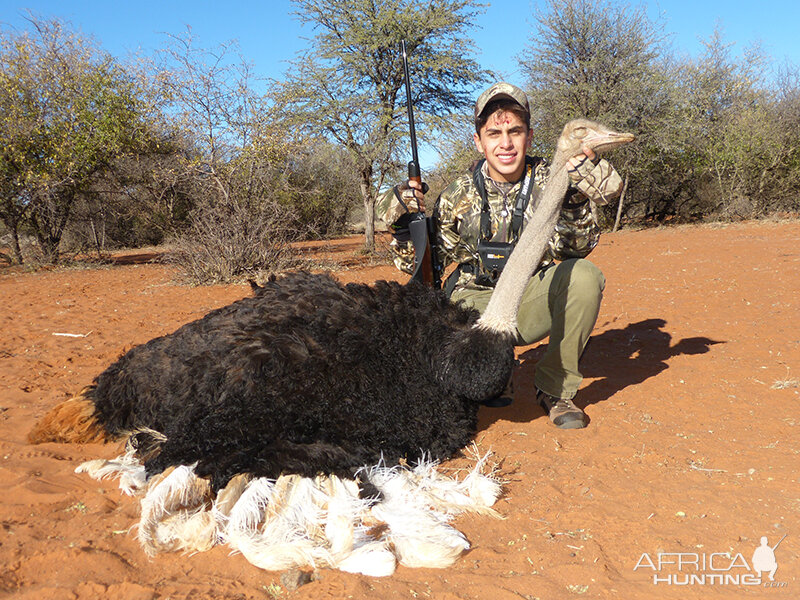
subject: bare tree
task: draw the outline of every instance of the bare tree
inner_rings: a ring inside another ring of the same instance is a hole
[[[697,59],[685,62],[682,73],[686,98],[686,121],[691,124],[698,172],[696,212],[728,219],[752,218],[791,206],[785,199],[791,198],[797,188],[798,176],[793,157],[797,156],[797,118],[791,108],[792,86],[785,86],[787,78],[775,85],[770,68],[771,60],[758,45],[745,48],[739,57],[733,55],[733,43],[727,43],[719,29],[704,43],[706,49]]]
[[[355,194],[346,187],[352,179],[351,164],[341,149],[318,135],[306,137],[305,131],[288,128],[280,110],[269,97],[258,94],[251,68],[232,42],[208,49],[198,46],[190,30],[183,34],[169,37],[169,43],[160,56],[154,78],[161,86],[167,102],[163,112],[174,116],[173,126],[184,135],[189,150],[179,155],[174,173],[163,170],[164,178],[153,186],[151,196],[173,176],[192,191],[193,205],[188,217],[188,227],[177,236],[175,259],[194,283],[227,281],[281,269],[290,260],[290,241],[340,229]]]
[[[537,27],[529,45],[519,59],[521,69],[526,76],[533,96],[537,124],[559,129],[565,118],[581,117],[610,119],[632,125],[652,112],[654,100],[646,96],[658,91],[660,63],[665,39],[663,24],[649,20],[644,5],[636,6],[602,0],[548,0],[542,9],[535,13]],[[555,115],[559,122],[551,123]],[[657,93],[655,101],[663,96]]]
[[[645,173],[656,167],[651,160],[659,155],[655,149],[666,145],[665,128],[669,129],[675,105],[674,87],[665,58],[666,49],[663,23],[649,19],[644,5],[635,6],[601,0],[549,0],[534,14],[537,25],[527,48],[519,57],[520,66],[527,79],[533,110],[534,148],[545,153],[565,121],[577,117],[588,117],[637,134],[637,142],[615,154],[614,163],[629,178],[628,200],[638,188],[643,198],[649,198],[655,182],[647,180]]]

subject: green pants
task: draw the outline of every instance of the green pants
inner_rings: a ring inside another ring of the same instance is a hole
[[[533,276],[525,289],[518,315],[518,345],[528,345],[550,336],[546,352],[536,366],[535,387],[552,396],[569,399],[574,397],[583,378],[578,368],[578,362],[597,320],[605,282],[603,274],[594,264],[584,259],[569,259],[559,264],[548,267]],[[490,299],[492,290],[460,289],[453,292],[450,301],[461,302],[483,313]]]

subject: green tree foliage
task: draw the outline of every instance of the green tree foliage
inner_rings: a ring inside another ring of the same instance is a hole
[[[663,24],[649,20],[644,7],[596,0],[549,0],[535,15],[537,27],[526,50],[519,59],[531,96],[535,151],[546,156],[552,151],[553,143],[566,121],[579,116],[599,120],[612,126],[637,133],[637,143],[614,154],[614,165],[632,180],[627,196],[638,194],[643,198],[651,198],[654,190],[664,185],[657,177],[644,183],[642,174],[661,170],[659,162],[674,138],[669,132],[674,124],[675,89],[665,59]]]
[[[614,163],[628,180],[624,212],[630,221],[712,218],[748,218],[791,208],[800,174],[795,167],[798,131],[791,103],[797,88],[789,67],[781,87],[769,84],[769,59],[755,47],[735,58],[718,30],[705,42],[705,50],[697,59],[675,57],[665,43],[664,24],[648,18],[645,7],[598,0],[550,0],[536,15],[537,29],[519,62],[531,91],[536,149],[546,154],[563,123],[576,116],[590,117],[637,134],[637,142],[614,153]],[[618,206],[610,206],[596,216],[607,221]]]
[[[346,230],[348,216],[356,200],[352,184],[355,172],[350,154],[343,148],[323,138],[306,140],[293,150],[287,161],[287,170],[284,184],[286,200],[292,207],[296,214],[298,230],[303,237],[312,238],[341,234]]]
[[[470,31],[477,23],[482,7],[473,0],[386,0],[295,0],[300,19],[315,30],[308,49],[291,64],[284,82],[274,82],[262,96],[252,68],[231,43],[208,49],[197,47],[190,31],[171,37],[158,60],[121,64],[64,22],[29,18],[29,31],[3,30],[0,42],[0,216],[12,252],[0,258],[21,263],[30,239],[43,259],[54,263],[65,250],[148,244],[175,238],[189,277],[195,281],[226,281],[281,267],[292,240],[341,233],[349,210],[360,202],[364,206],[367,247],[373,243],[374,200],[379,191],[404,176],[402,165],[410,158],[400,39],[407,41],[419,138],[438,146],[443,160],[428,178],[434,195],[474,160],[471,110],[477,86],[488,78],[474,59]],[[796,210],[800,175],[800,80],[796,64],[778,68],[756,47],[737,54],[717,30],[699,57],[676,57],[665,43],[664,23],[649,19],[645,9],[611,0],[548,0],[534,13],[536,28],[520,63],[532,100],[535,152],[546,156],[565,120],[584,115],[637,134],[638,141],[614,153],[613,162],[627,182],[625,200],[596,213],[597,220],[609,222],[618,208],[627,222],[749,218]]]
[[[398,177],[399,156],[410,158],[410,151],[401,145],[408,135],[402,62],[399,49],[400,41],[406,39],[413,87],[414,111],[422,134],[448,128],[446,118],[452,113],[471,105],[474,86],[485,80],[485,73],[471,57],[474,50],[468,31],[479,11],[474,0],[435,0],[431,1],[391,0],[380,2],[368,0],[295,0],[300,20],[314,26],[316,33],[309,49],[295,60],[280,88],[277,98],[289,125],[321,133],[348,150],[357,176],[353,184],[359,188],[365,211],[365,242],[368,249],[374,248],[374,204],[378,192],[389,177]]]
[[[115,61],[92,42],[58,21],[42,21],[31,17],[32,32],[5,32],[0,43],[2,62],[0,69],[0,184],[3,193],[1,215],[4,223],[14,236],[16,259],[22,261],[17,235],[23,222],[35,235],[44,259],[48,262],[57,263],[61,240],[77,198],[89,188],[95,177],[119,157],[136,151],[147,128],[140,114],[136,84]]]
[[[710,214],[727,219],[750,218],[794,207],[799,173],[793,166],[793,157],[797,156],[798,118],[792,107],[792,99],[798,89],[767,85],[770,61],[758,46],[749,48],[738,58],[733,57],[731,44],[725,43],[721,31],[716,31],[704,44],[706,50],[695,60],[687,60],[681,66],[681,79],[685,96],[683,115],[692,135],[685,143],[695,157],[696,191],[692,207],[695,214]]]
[[[113,162],[112,166],[95,177],[90,187],[81,194],[72,209],[71,223],[66,232],[62,243],[65,251],[85,252],[90,249],[95,251],[102,260],[111,249],[126,247],[133,248],[158,244],[186,229],[190,212],[194,205],[195,191],[192,178],[185,170],[185,149],[176,144],[177,140],[162,140],[157,147],[148,152],[122,157]]]

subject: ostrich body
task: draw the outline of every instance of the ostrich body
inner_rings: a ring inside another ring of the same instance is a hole
[[[479,403],[503,391],[514,364],[516,315],[526,282],[538,265],[554,229],[568,182],[566,161],[586,148],[602,152],[634,139],[630,134],[619,134],[591,121],[577,120],[567,124],[558,143],[547,184],[536,213],[526,227],[501,276],[484,315],[450,303],[442,293],[413,282],[406,285],[382,281],[371,286],[355,284],[341,285],[328,276],[298,272],[265,284],[255,295],[214,311],[172,333],[132,349],[100,375],[81,395],[58,406],[30,434],[31,441],[75,441],[129,436],[150,478],[172,466],[196,464],[195,474],[210,479],[212,490],[222,489],[237,473],[274,479],[283,474],[353,476],[358,469],[382,461],[389,466],[424,453],[435,459],[445,459],[463,448],[475,433]]]
[[[96,387],[87,394],[93,399],[98,419],[114,437],[147,427],[166,436],[157,454],[145,463],[148,477],[172,465],[197,463],[196,474],[211,477],[212,487],[222,488],[233,475],[244,472],[271,479],[290,472],[311,478],[321,472],[350,477],[361,467],[384,461],[390,465],[428,453],[434,458],[445,458],[467,445],[475,429],[478,401],[502,391],[513,363],[513,337],[473,327],[478,314],[453,306],[440,294],[420,284],[405,286],[392,282],[341,285],[328,276],[299,272],[267,284],[253,296],[218,310],[170,334],[132,350],[97,378]],[[468,348],[488,363],[463,360]],[[136,434],[149,447],[149,433]]]

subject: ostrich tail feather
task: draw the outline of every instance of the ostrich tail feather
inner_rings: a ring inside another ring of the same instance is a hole
[[[75,469],[75,473],[85,473],[94,479],[99,480],[110,478],[119,478],[119,488],[127,495],[134,495],[143,489],[146,484],[146,477],[145,468],[137,458],[133,449],[112,460],[97,459],[84,462]]]
[[[94,402],[91,397],[93,386],[88,386],[78,394],[56,405],[40,420],[28,434],[28,443],[35,444],[48,442],[69,443],[89,443],[110,441],[111,437],[97,418]]]
[[[394,553],[388,548],[386,543],[381,541],[371,541],[355,547],[351,552],[332,566],[346,572],[363,574],[368,576],[379,577],[392,575],[396,569],[397,559]]]

